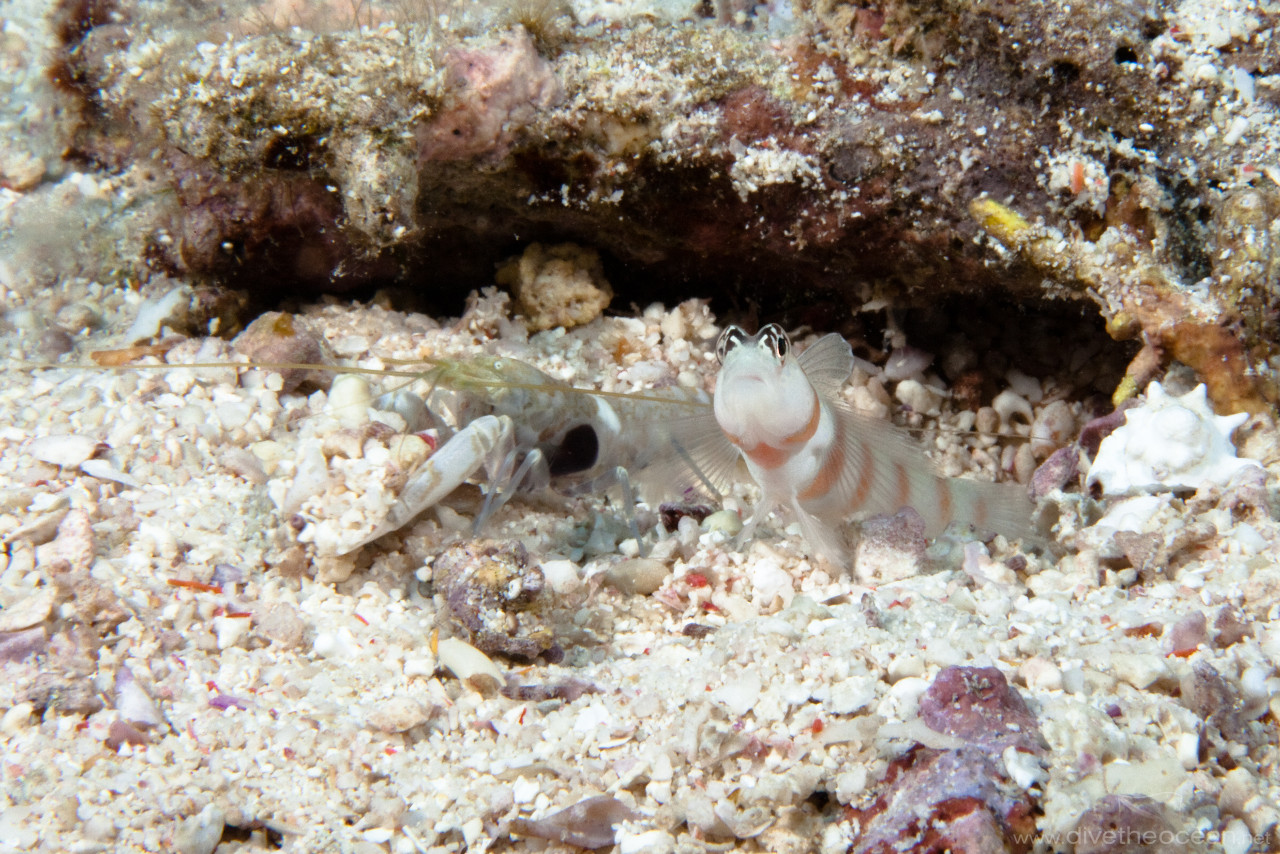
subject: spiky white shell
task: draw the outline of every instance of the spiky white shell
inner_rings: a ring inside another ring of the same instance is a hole
[[[1256,461],[1238,458],[1230,434],[1249,417],[1245,414],[1216,416],[1209,405],[1203,383],[1181,397],[1174,397],[1166,393],[1159,382],[1152,382],[1148,388],[1144,405],[1126,411],[1126,422],[1104,439],[1089,471],[1088,482],[1100,484],[1104,495],[1112,496],[1226,485],[1242,469],[1260,466]]]

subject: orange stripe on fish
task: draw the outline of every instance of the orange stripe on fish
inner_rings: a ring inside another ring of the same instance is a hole
[[[782,449],[763,443],[743,452],[747,458],[760,467],[767,470],[779,468],[789,460],[794,451]]]
[[[731,442],[742,449],[744,454],[754,463],[764,469],[776,469],[785,464],[796,451],[792,448],[760,443],[749,449],[742,448],[741,440],[734,436],[729,436]],[[821,421],[821,401],[814,394],[809,421],[804,426],[783,438],[778,444],[784,446],[803,445],[813,438]]]
[[[803,502],[813,501],[825,497],[839,481],[845,467],[845,458],[843,449],[837,444],[831,450],[818,474],[803,491],[797,495],[798,499]]]
[[[953,498],[952,491],[949,484],[943,482],[939,497],[939,515],[943,518],[952,518],[953,508]]]
[[[815,435],[821,420],[822,409],[820,400],[815,393],[810,418],[804,428],[795,432],[782,441],[786,444],[799,444],[807,442]]]

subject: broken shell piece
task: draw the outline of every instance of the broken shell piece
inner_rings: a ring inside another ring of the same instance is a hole
[[[457,638],[448,638],[439,640],[437,654],[438,662],[461,681],[481,694],[488,695],[496,692],[506,681],[503,673],[489,657],[473,646]]]
[[[940,411],[940,405],[944,398],[943,393],[914,379],[904,379],[895,388],[894,395],[902,403],[915,412],[927,415],[937,415]]]
[[[130,488],[141,488],[142,484],[134,478],[122,472],[105,459],[89,459],[80,465],[80,470],[85,474],[103,480],[115,482]]]
[[[1077,420],[1070,404],[1062,400],[1050,402],[1039,410],[1031,427],[1031,450],[1038,461],[1046,458],[1073,438],[1076,432]]]
[[[1215,416],[1207,401],[1206,387],[1202,384],[1181,397],[1172,397],[1165,392],[1158,381],[1148,387],[1146,404],[1125,411],[1125,424],[1103,439],[1089,472],[1088,483],[1100,483],[1104,495],[1113,496],[1227,485],[1235,475],[1245,469],[1260,467],[1256,461],[1237,458],[1230,434],[1248,417],[1245,413],[1227,416]]]
[[[16,632],[36,626],[48,619],[56,602],[57,594],[53,588],[47,587],[39,590],[16,603],[0,611],[0,633]]]
[[[891,382],[897,382],[918,377],[932,363],[934,355],[910,346],[904,346],[893,351],[886,361],[883,371],[884,378]]]
[[[225,814],[217,805],[209,803],[199,814],[177,822],[173,835],[174,848],[182,854],[211,854],[219,845],[225,830]]]
[[[623,822],[636,820],[639,816],[622,802],[610,796],[601,795],[587,799],[543,818],[535,820],[518,818],[511,821],[511,830],[516,834],[561,842],[591,849],[612,846],[615,842],[615,826]]]
[[[743,523],[738,513],[730,510],[720,510],[709,515],[702,521],[702,528],[709,532],[722,532],[730,537],[736,536],[743,529]]]
[[[93,438],[77,435],[58,435],[39,437],[32,440],[28,446],[28,450],[36,459],[65,468],[76,467],[91,459],[97,451],[100,443]]]
[[[115,707],[124,720],[139,727],[147,728],[160,725],[165,720],[152,700],[127,667],[122,666],[116,674],[115,687]]]
[[[223,650],[236,646],[247,633],[250,627],[251,619],[244,617],[236,617],[220,616],[213,619],[213,623],[218,649]]]
[[[181,285],[167,292],[150,297],[141,304],[134,320],[125,336],[125,341],[131,345],[158,336],[165,324],[176,325],[181,324],[189,313],[194,291],[187,286]]]
[[[1030,403],[1022,396],[1010,390],[1004,390],[992,402],[992,407],[999,415],[1001,431],[1008,431],[1013,423],[1014,415],[1018,417],[1028,424],[1034,422],[1034,414]]]

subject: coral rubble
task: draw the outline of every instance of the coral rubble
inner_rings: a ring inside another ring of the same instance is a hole
[[[443,268],[483,274],[483,267],[455,252],[460,240],[482,255],[509,253],[512,239],[570,239],[602,249],[629,269],[679,282],[802,282],[810,292],[870,298],[880,286],[909,301],[947,290],[991,287],[1034,295],[1047,271],[1053,295],[1082,298],[1066,264],[1037,257],[1012,262],[983,242],[965,207],[974,198],[1011,199],[1023,218],[1044,221],[1044,235],[1077,235],[1117,286],[1132,258],[1145,255],[1160,280],[1188,285],[1204,274],[1212,210],[1222,208],[1221,240],[1242,245],[1256,232],[1264,200],[1216,197],[1266,145],[1271,104],[1256,93],[1271,78],[1255,79],[1275,56],[1259,15],[1244,14],[1224,41],[1198,31],[1190,17],[1141,0],[1104,4],[1087,12],[1062,0],[1027,8],[993,0],[931,4],[896,1],[868,11],[841,2],[798,7],[787,25],[746,18],[744,28],[667,17],[591,18],[548,39],[537,21],[471,20],[458,8],[449,27],[372,5],[373,27],[239,28],[172,10],[164,28],[125,27],[144,10],[124,0],[65,29],[54,72],[81,101],[80,156],[121,169],[144,164],[175,194],[173,217],[155,252],[162,264],[194,274],[253,280],[269,269],[277,279],[332,287]],[[1240,270],[1269,271],[1269,241],[1253,241],[1249,258],[1224,265],[1218,278],[1231,281],[1232,304],[1256,315],[1270,298],[1241,295]],[[1183,132],[1225,122],[1227,133]],[[1234,53],[1234,72],[1209,64]]]

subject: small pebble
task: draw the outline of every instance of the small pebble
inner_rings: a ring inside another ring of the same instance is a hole
[[[902,403],[914,412],[932,416],[936,416],[940,411],[940,404],[944,398],[941,392],[914,379],[907,379],[898,383],[894,391],[894,396]]]
[[[1154,854],[1172,854],[1177,849],[1167,841],[1176,838],[1163,806],[1153,799],[1138,795],[1107,795],[1099,800],[1081,816],[1072,832],[1076,854],[1137,854],[1142,851]],[[1142,840],[1149,840],[1151,844],[1144,844]]]
[[[158,336],[165,324],[176,326],[182,323],[189,311],[194,291],[186,285],[180,285],[165,293],[150,297],[142,303],[132,325],[125,335],[125,341],[130,345]]]
[[[933,360],[933,355],[929,353],[910,346],[904,346],[893,351],[887,359],[883,369],[883,377],[890,382],[897,382],[917,377],[928,367]]]
[[[1248,621],[1248,617],[1233,604],[1224,604],[1213,620],[1213,645],[1220,649],[1225,649],[1253,635],[1253,630]]]
[[[721,510],[710,514],[702,521],[702,529],[708,532],[722,532],[731,537],[736,535],[742,530],[743,524],[738,513],[728,510]]]
[[[915,576],[920,573],[925,559],[928,542],[925,536],[925,524],[923,518],[913,509],[907,508],[891,516],[879,516],[869,519],[862,525],[861,536],[855,549],[854,573],[860,583],[870,586],[877,586]]]
[[[33,627],[47,620],[51,614],[57,599],[56,591],[50,587],[45,587],[0,611],[0,633],[15,632]]]
[[[213,625],[217,641],[218,648],[224,650],[236,646],[247,633],[250,627],[251,619],[246,617],[231,617],[221,616],[214,618]]]
[[[283,649],[291,649],[301,646],[307,625],[298,617],[296,608],[286,603],[276,603],[259,616],[255,614],[254,621],[257,633]]]
[[[581,588],[582,584],[580,569],[576,563],[568,560],[548,560],[542,562],[541,567],[546,583],[555,593],[563,595],[575,592]]]
[[[1196,611],[1178,620],[1171,629],[1167,641],[1167,649],[1174,654],[1186,654],[1194,651],[1202,644],[1206,642],[1208,637],[1207,620],[1203,612]]]
[[[173,834],[173,845],[180,854],[212,854],[221,841],[225,826],[225,814],[215,804],[209,804],[196,816],[178,821]]]
[[[1078,478],[1079,470],[1079,451],[1075,445],[1068,445],[1054,451],[1033,473],[1030,482],[1030,495],[1033,500],[1038,500],[1048,495],[1056,489],[1064,488]]]
[[[670,574],[670,567],[661,561],[648,558],[632,558],[612,565],[604,574],[605,583],[622,593],[630,595],[650,595],[659,589]]]
[[[164,718],[152,699],[143,687],[136,679],[129,668],[122,666],[117,672],[115,682],[115,707],[125,721],[141,727],[154,727],[164,722]]]
[[[88,839],[100,842],[109,842],[115,839],[117,835],[117,830],[114,824],[106,815],[94,814],[83,823],[83,832]]]
[[[378,704],[367,716],[367,721],[373,728],[386,733],[397,733],[404,732],[428,721],[430,717],[430,709],[413,699],[402,697],[393,697]]]
[[[317,634],[313,642],[313,649],[315,653],[326,659],[347,659],[356,656],[360,651],[350,630],[344,627],[335,632],[321,632]]]
[[[53,328],[45,331],[41,336],[36,351],[41,359],[47,361],[54,361],[60,356],[72,351],[75,345],[74,338],[67,332],[61,329]]]
[[[34,708],[33,703],[23,702],[15,705],[8,709],[0,719],[0,733],[7,735],[15,735],[27,726],[30,721]]]
[[[676,847],[676,840],[667,831],[660,829],[651,829],[632,834],[619,834],[617,841],[619,854],[672,854]]]
[[[21,661],[45,649],[48,642],[48,633],[44,626],[38,626],[26,630],[8,633],[0,633],[0,663],[16,661]]]
[[[92,457],[97,451],[99,444],[97,440],[87,436],[70,435],[41,436],[31,441],[27,449],[36,459],[65,468],[77,467]]]
[[[1036,718],[1020,694],[1010,686],[1001,671],[993,667],[951,666],[941,671],[919,702],[919,716],[931,730],[961,738],[975,745],[998,750],[1011,746],[1040,755],[1046,750]]]
[[[1163,657],[1158,655],[1113,652],[1110,657],[1110,672],[1117,678],[1140,690],[1144,690],[1160,679],[1169,676],[1169,669]]]
[[[1051,662],[1043,658],[1036,656],[1024,662],[1018,670],[1029,689],[1047,691],[1055,691],[1063,688],[1063,672]]]
[[[367,410],[372,404],[372,395],[368,381],[364,377],[354,374],[343,374],[334,379],[330,390],[326,410],[347,427],[356,427],[367,421]]]
[[[324,351],[319,340],[301,320],[287,313],[266,312],[249,324],[232,343],[233,349],[256,363],[281,364],[314,364],[323,361]],[[272,369],[282,377],[281,390],[287,393],[295,390],[312,373],[304,368]]]

